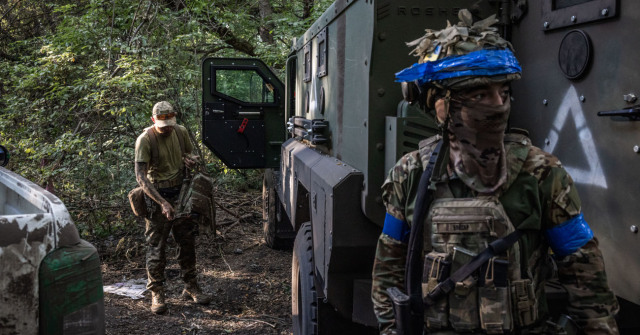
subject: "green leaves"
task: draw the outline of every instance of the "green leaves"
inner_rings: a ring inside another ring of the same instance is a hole
[[[300,36],[330,4],[329,0],[262,1],[236,0],[188,0],[180,2],[147,0],[82,0],[20,1],[12,12],[8,10],[19,0],[9,0],[0,4],[0,13],[7,13],[0,25],[8,34],[0,34],[0,136],[13,155],[9,168],[52,190],[65,202],[84,234],[102,234],[135,222],[128,210],[125,194],[136,185],[133,168],[134,144],[138,135],[151,124],[150,118],[152,105],[159,100],[169,100],[180,114],[180,122],[188,127],[197,141],[201,135],[201,62],[206,57],[245,57],[251,52],[282,73],[292,38]],[[207,149],[197,143],[209,169],[217,177],[221,187],[260,187],[260,172],[229,170]],[[260,39],[260,30],[274,38],[272,42]]]

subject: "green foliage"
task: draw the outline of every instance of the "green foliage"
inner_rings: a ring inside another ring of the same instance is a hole
[[[180,120],[190,131],[210,171],[217,177],[220,187],[241,188],[260,188],[262,171],[230,171],[200,143],[201,129],[200,111],[201,63],[205,57],[259,57],[282,75],[292,39],[301,35],[330,4],[328,0],[262,1],[234,0],[209,1],[201,0],[92,0],[70,1],[8,0],[0,3],[0,139],[13,155],[9,168],[52,191],[64,201],[84,235],[98,237],[131,226],[134,221],[125,194],[136,185],[133,167],[134,140],[150,124],[151,107],[159,100],[169,100],[178,111]],[[265,88],[258,86],[255,91],[263,93]]]
[[[262,77],[256,71],[240,70],[216,70],[216,89],[217,91],[242,101],[257,103],[274,102],[273,89],[268,87]]]

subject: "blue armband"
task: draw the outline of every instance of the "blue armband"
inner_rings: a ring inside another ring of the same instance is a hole
[[[408,243],[410,232],[410,228],[407,222],[403,220],[398,219],[386,212],[386,215],[383,229],[383,233],[395,239],[404,243]]]
[[[593,238],[593,232],[586,221],[585,221],[582,212],[580,214],[565,222],[546,231],[545,234],[549,242],[550,247],[557,256],[562,257],[573,253]]]

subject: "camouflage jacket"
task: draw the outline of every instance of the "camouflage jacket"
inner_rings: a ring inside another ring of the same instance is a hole
[[[541,321],[546,315],[546,300],[544,296],[544,282],[548,276],[536,274],[544,270],[550,249],[543,232],[565,222],[581,213],[580,200],[571,178],[556,157],[532,145],[526,136],[518,134],[507,134],[505,138],[505,148],[507,152],[507,181],[499,191],[499,199],[513,225],[526,233],[519,240],[521,264],[528,268],[523,272],[539,282],[535,300],[541,310],[539,316]],[[557,277],[568,292],[569,300],[566,311],[583,329],[587,334],[618,334],[618,329],[613,316],[619,309],[615,296],[608,287],[603,260],[595,237],[572,254],[556,260],[558,270]],[[440,136],[436,136],[421,142],[420,149],[403,156],[391,170],[383,186],[383,198],[388,215],[411,226],[418,184],[423,171]],[[407,243],[383,233],[379,237],[373,270],[372,298],[375,312],[383,334],[390,333],[394,325],[394,316],[391,302],[386,292],[387,288],[396,286],[404,290],[404,270],[407,254]],[[436,187],[435,197],[474,197],[473,192],[458,179],[449,176],[447,170],[448,150],[443,146],[431,180]],[[442,195],[443,183],[450,192]]]

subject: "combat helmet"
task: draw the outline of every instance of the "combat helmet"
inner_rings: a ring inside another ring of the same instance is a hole
[[[449,21],[447,28],[440,30],[426,29],[426,34],[420,38],[406,44],[414,48],[410,53],[419,58],[417,63],[396,73],[396,82],[403,82],[403,92],[407,100],[415,99],[415,94],[420,94],[429,108],[435,92],[446,90],[462,90],[466,88],[484,85],[497,82],[508,82],[519,79],[521,75],[521,68],[513,53],[513,48],[511,44],[500,36],[496,27],[491,26],[498,22],[495,14],[483,20],[473,23],[472,14],[466,9],[461,9],[458,14],[460,22],[453,26]],[[419,90],[415,93],[407,93],[412,90]]]

